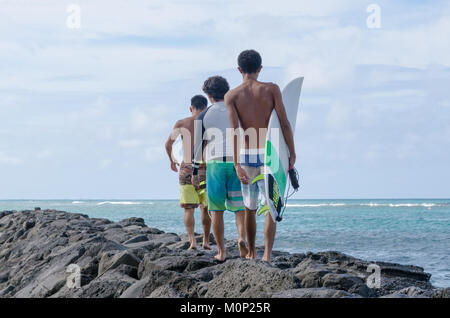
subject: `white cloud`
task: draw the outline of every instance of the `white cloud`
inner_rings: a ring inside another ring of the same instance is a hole
[[[411,158],[415,156],[418,150],[421,141],[423,141],[421,137],[410,133],[405,138],[401,144],[397,146],[397,148],[392,152],[397,158],[402,159],[407,158]]]
[[[131,114],[131,126],[134,131],[139,131],[145,129],[146,129],[151,125],[151,121],[150,116],[147,112],[140,108],[134,108]]]
[[[438,102],[438,104],[439,106],[446,107],[450,108],[450,99],[445,99]]]
[[[440,17],[404,27],[381,29],[373,32],[365,27],[366,6],[357,0],[308,2],[290,1],[274,2],[264,0],[255,5],[254,1],[225,1],[220,3],[207,1],[136,1],[126,4],[121,1],[78,1],[82,9],[82,30],[70,30],[65,25],[67,3],[54,0],[34,2],[22,1],[3,1],[0,16],[0,29],[8,30],[14,24],[14,32],[3,33],[0,42],[0,58],[8,62],[0,80],[0,88],[24,88],[49,92],[62,91],[129,91],[153,88],[162,82],[214,69],[224,69],[236,65],[236,55],[244,48],[255,47],[263,53],[264,65],[287,66],[289,75],[305,75],[309,80],[304,83],[311,89],[338,87],[351,82],[354,66],[358,64],[385,64],[418,67],[424,67],[431,63],[450,65],[450,37],[450,11],[443,9]],[[401,11],[390,5],[383,9],[383,19],[392,19]],[[416,16],[417,12],[410,9],[402,12],[402,17]],[[66,81],[67,76],[76,80]],[[210,12],[221,12],[214,15]]]
[[[49,158],[52,154],[53,153],[49,150],[41,150],[43,151],[39,151],[36,155],[36,158],[41,160],[44,159]]]
[[[326,121],[330,128],[335,129],[339,129],[345,127],[348,122],[350,119],[354,110],[353,108],[341,103],[336,103],[332,105],[331,105],[330,109],[326,117]]]
[[[447,143],[450,143],[450,125],[448,125],[445,130],[443,138],[444,137],[446,139]]]
[[[23,160],[17,157],[11,155],[4,152],[0,151],[0,164],[7,165],[15,166],[19,165],[23,163]]]
[[[156,106],[140,107],[136,107],[132,110],[131,115],[131,123],[130,123],[132,131],[137,132],[146,132],[150,138],[160,133],[165,132],[170,133],[170,125],[167,119],[173,116],[170,112],[167,106],[163,105],[154,105]]]
[[[147,148],[144,155],[146,161],[147,160],[149,163],[162,162],[160,161],[164,159],[164,150],[162,145],[160,146],[155,146]]]
[[[426,97],[428,93],[426,90],[422,89],[403,89],[399,88],[401,89],[391,90],[385,90],[381,91],[379,90],[375,90],[373,91],[363,95],[365,98],[369,98],[373,99],[378,98],[398,98],[413,97],[415,98]]]
[[[133,148],[141,146],[145,144],[146,143],[142,140],[136,139],[126,139],[122,140],[118,140],[120,141],[118,143],[120,147],[127,148]]]
[[[385,145],[379,144],[373,144],[368,146],[365,150],[363,154],[363,158],[368,161],[371,162],[375,162],[385,157],[388,152],[388,150]]]
[[[111,159],[104,159],[100,161],[99,164],[100,169],[105,169],[109,167],[111,165],[112,161]]]
[[[75,121],[83,121],[104,116],[107,112],[109,107],[107,102],[104,97],[100,96],[101,97],[98,97],[96,101],[89,106],[80,110],[74,111],[69,113],[69,119]]]

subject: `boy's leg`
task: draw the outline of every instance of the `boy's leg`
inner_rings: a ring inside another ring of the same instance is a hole
[[[180,189],[180,205],[184,210],[184,222],[188,236],[190,244],[189,249],[196,249],[196,241],[194,231],[195,222],[194,218],[194,214],[195,208],[199,207],[199,198],[197,192],[195,188],[191,182],[192,166],[189,164],[182,163],[180,167],[179,177]]]
[[[247,236],[248,247],[248,251],[247,258],[250,259],[255,259],[256,257],[256,250],[255,246],[256,234],[257,225],[256,227],[256,210],[250,210],[246,208],[245,217],[245,224]]]
[[[271,262],[271,255],[275,237],[276,231],[276,224],[273,220],[269,212],[266,216],[265,223],[264,233],[265,235],[265,248],[264,255],[262,259],[262,261]]]
[[[240,253],[240,257],[242,258],[247,257],[248,253],[248,250],[246,244],[246,239],[245,218],[245,211],[242,210],[235,213],[236,223],[237,228],[238,232],[238,245]]]
[[[266,211],[265,223],[264,227],[265,245],[265,249],[262,261],[271,262],[271,255],[275,237],[276,231],[276,222],[274,222],[269,212],[270,211]],[[265,184],[264,180],[260,180],[256,182],[258,187],[259,191],[262,195],[261,206],[263,207],[267,207],[267,199],[265,195]],[[263,170],[260,171],[263,173]]]
[[[189,240],[190,244],[189,250],[190,249],[196,249],[196,241],[194,231],[195,222],[194,217],[194,213],[195,209],[193,208],[185,208],[185,210],[184,221]]]
[[[226,253],[224,241],[224,224],[223,217],[224,211],[215,211],[213,212],[212,213],[212,224],[214,236],[218,247],[218,254],[214,258],[220,261],[225,261],[226,257]]]
[[[201,164],[198,171],[199,179],[199,188],[197,191],[199,199],[200,205],[201,214],[201,218],[203,229],[203,239],[202,246],[204,249],[211,250],[209,243],[210,238],[211,222],[211,218],[208,212],[208,202],[206,186],[206,164]]]
[[[231,163],[227,163],[227,198],[226,203],[227,209],[235,213],[235,217],[236,225],[238,232],[238,246],[240,254],[240,257],[246,257],[248,253],[248,249],[246,245],[246,239],[245,216],[245,209],[243,201],[241,183],[235,171],[234,164],[230,162]]]
[[[253,183],[253,179],[257,177],[260,172],[260,168],[243,165],[241,166],[246,172],[250,179],[251,180],[249,184],[242,184],[242,191],[244,204],[246,208],[245,219],[245,224],[246,228],[249,251],[247,258],[252,259],[256,259],[256,247],[255,249],[256,231],[257,228],[256,223],[256,212],[258,208],[258,200],[259,192],[257,184]]]
[[[208,207],[203,205],[200,206],[201,212],[201,218],[204,232],[203,239],[202,247],[205,249],[209,250],[211,249],[209,243],[211,224],[211,219],[208,212]]]
[[[218,248],[218,254],[214,257],[220,261],[224,261],[226,258],[226,253],[224,241],[224,226],[223,217],[226,206],[225,202],[227,197],[226,178],[226,165],[222,162],[210,161],[207,163],[206,176],[206,185],[208,200],[208,208],[211,213],[212,219],[212,226],[214,235]]]

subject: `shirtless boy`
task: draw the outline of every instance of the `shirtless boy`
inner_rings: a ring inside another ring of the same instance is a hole
[[[207,100],[204,96],[196,95],[191,100],[191,104],[190,109],[192,116],[177,121],[165,145],[166,150],[170,160],[171,169],[175,172],[178,172],[177,166],[180,166],[179,177],[180,189],[181,193],[180,206],[185,209],[184,221],[190,244],[189,249],[196,249],[196,239],[194,233],[194,228],[195,224],[194,215],[195,208],[200,207],[202,213],[201,218],[204,232],[202,245],[204,249],[210,249],[209,242],[211,224],[211,220],[208,213],[206,187],[205,183],[206,175],[206,166],[203,162],[199,166],[198,172],[200,185],[196,187],[191,183],[192,169],[192,157],[194,141],[194,122],[199,114],[206,109],[207,104]],[[181,135],[182,140],[183,158],[181,166],[172,155],[172,148],[174,141]]]
[[[242,128],[248,138],[244,138],[243,149],[240,149],[240,134],[237,130],[233,131],[233,153],[236,172],[242,184],[242,191],[246,213],[246,226],[249,252],[246,258],[255,259],[256,213],[258,206],[258,197],[260,191],[263,196],[262,204],[265,204],[264,191],[264,179],[253,183],[253,179],[264,172],[264,162],[265,142],[269,120],[274,108],[280,120],[281,128],[290,152],[290,167],[294,167],[296,156],[293,135],[291,127],[287,117],[280,89],[276,84],[261,82],[257,80],[262,68],[262,60],[260,54],[253,50],[245,50],[238,57],[238,69],[244,79],[241,85],[227,93],[225,97],[225,103],[228,110],[230,123],[232,129]],[[276,224],[268,213],[266,216],[264,232],[265,236],[265,250],[262,261],[271,262],[271,254],[276,231]],[[246,133],[252,130],[257,133]]]

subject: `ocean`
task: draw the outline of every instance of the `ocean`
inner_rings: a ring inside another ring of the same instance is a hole
[[[425,271],[432,274],[431,283],[437,287],[450,287],[450,199],[413,199],[379,200],[290,200],[284,214],[284,220],[278,224],[275,249],[291,252],[323,251],[332,250],[343,252],[353,256],[371,261],[383,261],[422,266]],[[156,227],[167,232],[184,233],[183,212],[177,200],[53,200],[49,201],[33,200],[0,200],[0,210],[22,210],[37,207],[44,209],[54,209],[85,214],[97,218],[105,218],[115,221],[130,217],[142,217],[148,226]],[[225,213],[225,235],[229,240],[237,237],[233,213]],[[263,217],[258,217],[257,245],[263,245]],[[200,211],[196,211],[196,232],[201,233]]]

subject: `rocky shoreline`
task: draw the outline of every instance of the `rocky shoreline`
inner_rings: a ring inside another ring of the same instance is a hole
[[[83,298],[140,297],[191,297],[195,298],[216,297],[332,298],[381,297],[425,297],[446,298],[450,297],[450,288],[440,289],[432,287],[429,275],[421,267],[381,262],[368,262],[334,251],[316,253],[296,254],[274,251],[272,264],[255,261],[239,259],[236,241],[227,241],[228,260],[222,264],[213,259],[214,251],[188,251],[188,238],[146,226],[142,218],[131,218],[116,222],[103,219],[90,218],[86,215],[52,210],[41,210],[37,208],[33,211],[0,211],[0,298],[17,297],[79,297]],[[371,288],[365,283],[371,273],[367,268],[374,263],[380,270],[380,286]]]

